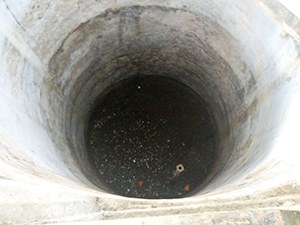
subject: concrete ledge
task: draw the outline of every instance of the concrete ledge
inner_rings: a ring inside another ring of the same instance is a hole
[[[255,225],[259,225],[263,224],[268,225],[292,225],[299,224],[300,220],[300,216],[299,212],[292,211],[272,210],[240,210],[238,211],[228,211],[218,212],[200,213],[196,213],[185,215],[177,215],[167,216],[153,217],[149,216],[142,218],[115,219],[108,219],[104,221],[99,220],[99,217],[95,216],[91,216],[88,221],[74,222],[69,222],[65,221],[59,224],[68,225],[74,224],[78,225],[85,224],[100,224],[98,225],[104,224],[108,225],[113,224],[117,224],[128,225],[135,224],[150,225],[155,224],[159,225],[170,224],[178,224],[182,225],[195,224],[207,225],[222,224],[240,224],[245,225],[250,224]],[[70,218],[70,220],[75,221],[75,218]]]

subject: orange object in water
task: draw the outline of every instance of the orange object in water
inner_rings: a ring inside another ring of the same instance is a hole
[[[190,189],[189,185],[187,184],[184,188],[185,191],[189,191]]]
[[[141,186],[142,186],[144,182],[142,181],[138,181],[138,185]]]

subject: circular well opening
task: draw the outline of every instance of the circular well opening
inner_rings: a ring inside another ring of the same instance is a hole
[[[52,58],[49,64],[49,78],[45,79],[42,97],[46,99],[43,103],[48,117],[52,138],[69,168],[82,184],[100,191],[126,196],[146,198],[173,198],[205,193],[221,188],[244,177],[250,171],[267,155],[268,149],[265,140],[272,140],[267,131],[272,130],[276,121],[275,117],[269,117],[271,108],[268,99],[273,89],[264,88],[277,76],[270,76],[269,80],[254,70],[257,62],[244,40],[239,36],[234,36],[216,21],[206,15],[186,10],[156,6],[131,6],[107,11],[85,22],[70,32]],[[266,47],[260,48],[265,65],[273,65]],[[264,40],[255,39],[258,46],[264,46]],[[140,112],[140,117],[133,117],[135,110]],[[136,94],[150,91],[141,98]],[[155,127],[160,130],[160,135],[155,134]],[[200,156],[203,152],[208,154],[202,158]],[[161,103],[160,108],[153,103]],[[189,178],[197,174],[197,179]],[[165,119],[167,126],[162,128]],[[237,27],[244,32],[251,32]],[[160,115],[170,115],[162,117],[160,122]],[[108,162],[107,167],[101,166]],[[152,157],[153,161],[146,161]],[[192,99],[198,103],[193,104]],[[269,118],[269,123],[264,125]]]
[[[103,91],[91,113],[86,133],[87,150],[91,164],[95,167],[102,182],[112,193],[129,197],[148,198],[175,198],[187,196],[195,191],[207,177],[214,163],[216,156],[217,137],[216,125],[204,102],[196,92],[187,86],[173,79],[159,76],[135,76],[115,84]]]

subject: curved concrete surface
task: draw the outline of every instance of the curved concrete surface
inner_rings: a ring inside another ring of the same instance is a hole
[[[0,134],[1,178],[0,188],[4,201],[0,203],[3,210],[9,205],[20,205],[19,200],[25,204],[44,204],[39,214],[28,217],[26,208],[15,207],[11,214],[7,213],[2,217],[12,222],[17,212],[24,221],[38,221],[85,213],[99,212],[99,208],[129,209],[138,204],[142,209],[158,202],[128,199],[108,194],[87,158],[84,141],[84,132],[91,107],[101,92],[110,85],[139,73],[171,77],[191,87],[205,100],[215,118],[219,135],[218,160],[202,188],[191,197],[183,200],[161,200],[160,204],[165,206],[176,204],[183,207],[189,201],[200,201],[206,198],[229,198],[234,195],[250,194],[256,191],[264,191],[292,181],[295,186],[298,181],[299,164],[296,159],[300,155],[295,151],[299,146],[295,134],[300,123],[297,114],[300,110],[297,106],[299,85],[299,44],[283,30],[281,25],[253,2],[223,1],[161,1],[103,1],[66,2],[58,1],[4,1],[0,3],[1,15],[0,41],[1,51],[0,73],[1,95]],[[69,213],[61,202],[77,202]],[[57,208],[53,208],[50,214],[45,211],[50,202],[55,202]],[[34,189],[44,190],[44,194]],[[106,201],[112,204],[109,208]],[[9,198],[11,193],[15,198]]]

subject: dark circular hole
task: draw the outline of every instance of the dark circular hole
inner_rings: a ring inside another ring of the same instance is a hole
[[[97,171],[101,180],[112,193],[124,196],[143,198],[177,198],[187,196],[199,188],[210,172],[215,161],[217,141],[217,131],[214,121],[205,104],[198,94],[187,86],[175,80],[159,76],[136,76],[113,85],[102,93],[90,114],[90,117],[86,132],[86,143],[89,159]],[[177,170],[184,170],[179,173],[175,176]]]

